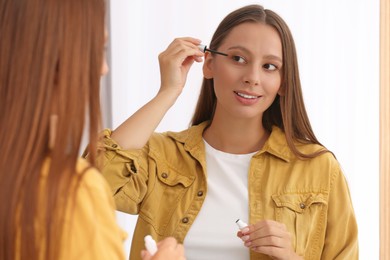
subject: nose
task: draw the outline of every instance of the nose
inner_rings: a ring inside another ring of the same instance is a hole
[[[260,83],[260,69],[257,67],[259,66],[248,66],[247,70],[245,72],[243,80],[246,85],[253,86],[258,86]]]

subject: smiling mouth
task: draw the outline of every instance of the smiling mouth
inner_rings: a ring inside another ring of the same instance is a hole
[[[245,94],[238,92],[234,91],[235,94],[243,98],[248,99],[255,99],[260,97],[261,96],[257,96]]]

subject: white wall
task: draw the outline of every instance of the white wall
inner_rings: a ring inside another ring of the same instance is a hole
[[[306,105],[315,133],[322,143],[335,153],[342,165],[349,183],[359,227],[360,259],[379,259],[379,82],[379,0],[321,0],[313,1],[307,0],[219,1],[200,0],[196,1],[170,0],[116,0],[110,2],[111,84],[112,123],[114,128],[156,94],[159,88],[159,69],[157,57],[175,37],[192,36],[203,40],[203,44],[208,44],[215,29],[224,16],[233,10],[247,4],[258,3],[277,12],[285,19],[293,33],[297,48],[303,88]],[[169,111],[157,130],[181,130],[187,127],[193,111],[199,91],[202,77],[201,64],[195,64],[190,72],[185,89],[175,106]],[[117,213],[120,225],[130,233],[124,249],[128,252],[136,217],[121,213]]]

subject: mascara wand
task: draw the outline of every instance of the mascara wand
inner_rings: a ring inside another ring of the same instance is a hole
[[[226,56],[228,56],[228,54],[213,50],[207,48],[207,46],[205,45],[199,44],[201,45],[198,45],[199,50],[205,53],[206,51],[212,53],[221,55]]]

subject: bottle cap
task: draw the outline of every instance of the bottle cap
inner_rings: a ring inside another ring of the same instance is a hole
[[[145,246],[149,253],[153,256],[157,251],[157,245],[154,239],[149,235],[148,235],[144,237],[145,245]]]
[[[236,221],[236,223],[240,230],[241,230],[248,226],[248,224],[239,219]]]
[[[207,51],[206,50],[207,46],[205,45],[199,44],[201,45],[198,45],[199,50],[203,52],[203,53]]]

